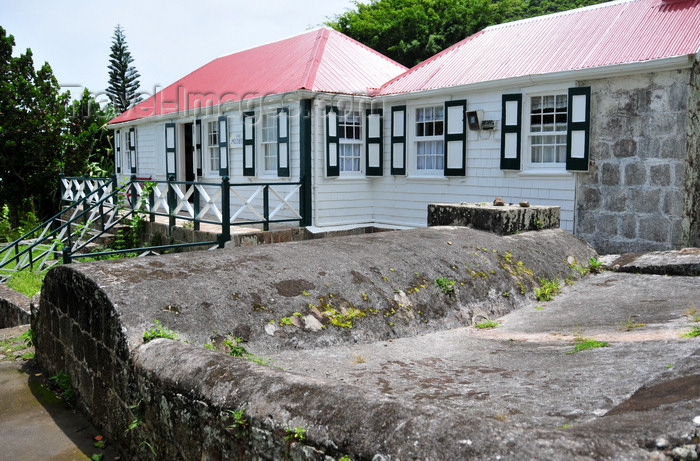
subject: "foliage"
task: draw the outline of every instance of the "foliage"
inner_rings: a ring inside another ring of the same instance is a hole
[[[487,321],[481,322],[476,324],[475,327],[481,329],[485,329],[494,328],[498,326],[498,322],[490,320],[485,320]]]
[[[82,175],[106,177],[113,173],[113,163],[109,132],[106,127],[107,122],[115,115],[110,111],[102,110],[88,89],[84,89],[81,99],[74,101],[69,108],[66,121],[67,125],[65,136],[65,162],[63,173],[69,176],[78,176]]]
[[[26,269],[20,271],[14,272],[7,282],[7,286],[18,292],[19,292],[30,298],[40,292],[43,284],[43,279],[45,275],[45,272],[34,272]]]
[[[241,436],[245,436],[247,432],[248,421],[245,417],[245,409],[240,409],[234,410],[228,409],[224,411],[229,413],[233,421],[228,427],[228,428],[236,431],[237,435]]]
[[[303,442],[306,438],[306,429],[299,427],[292,428],[286,428],[285,430],[287,434],[284,438],[289,441]]]
[[[455,292],[454,286],[457,282],[446,277],[439,277],[434,280],[436,287],[445,294],[451,295]]]
[[[413,66],[490,25],[600,3],[606,0],[401,0],[369,0],[368,3],[355,2],[355,9],[337,15],[326,24],[406,66]]]
[[[72,402],[75,398],[76,395],[70,379],[70,376],[61,369],[57,374],[49,378],[53,388],[56,392],[57,397],[67,402]]]
[[[581,337],[577,337],[573,340],[576,343],[575,348],[567,352],[569,354],[577,353],[586,350],[595,348],[606,347],[609,345],[608,342],[591,339]]]
[[[143,335],[144,343],[146,343],[152,340],[159,338],[164,338],[174,340],[178,340],[178,334],[172,330],[162,325],[162,323],[158,320],[154,320],[155,325],[147,330]]]
[[[50,213],[54,209],[59,175],[62,168],[61,150],[65,123],[65,109],[69,97],[67,93],[61,94],[59,85],[48,62],[35,71],[32,52],[28,49],[18,57],[13,57],[14,37],[7,34],[4,28],[0,27],[0,203],[8,205],[10,226],[15,229],[19,224],[19,210],[23,208],[38,210],[41,215]]]
[[[691,328],[691,330],[681,335],[683,337],[691,338],[700,336],[700,326],[696,325]]]
[[[601,261],[594,257],[591,257],[588,262],[588,268],[591,273],[599,273],[603,271],[604,269],[604,262]]]
[[[557,279],[548,280],[540,277],[540,284],[541,286],[535,289],[535,293],[537,300],[542,301],[551,301],[555,295],[559,294],[561,290],[560,281]]]
[[[140,85],[139,80],[140,75],[132,64],[134,60],[128,48],[124,32],[120,25],[116,25],[112,42],[108,69],[109,71],[109,83],[106,92],[110,97],[116,113],[121,113],[141,100],[137,93]]]
[[[40,222],[33,211],[29,210],[19,210],[18,221],[18,225],[15,227],[11,226],[9,218],[9,209],[7,205],[0,206],[0,242],[11,242],[21,237],[31,230],[35,228]]]

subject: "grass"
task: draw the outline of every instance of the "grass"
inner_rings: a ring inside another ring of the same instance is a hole
[[[46,273],[47,272],[34,272],[27,270],[24,270],[13,273],[9,280],[6,282],[8,287],[25,295],[30,298],[40,292],[43,284],[43,279]]]
[[[143,335],[144,343],[146,343],[152,340],[159,338],[164,338],[174,340],[178,340],[178,334],[172,330],[162,325],[161,321],[153,320],[155,325],[147,330]]]
[[[691,338],[700,336],[700,325],[696,325],[691,328],[691,330],[681,335],[682,337]]]
[[[630,331],[635,328],[639,328],[647,326],[645,325],[647,324],[634,322],[631,318],[631,317],[627,319],[627,321],[623,323],[620,329],[623,331]]]
[[[490,320],[488,320],[475,324],[476,329],[477,328],[482,329],[494,328],[498,326],[498,322]]]
[[[608,347],[609,343],[604,341],[600,341],[588,338],[581,337],[577,337],[573,340],[576,343],[574,348],[566,353],[572,354],[595,348]]]
[[[540,285],[541,286],[535,289],[535,294],[538,301],[551,301],[555,295],[559,294],[561,290],[561,285],[559,279],[555,278],[550,280],[543,278],[539,278]]]

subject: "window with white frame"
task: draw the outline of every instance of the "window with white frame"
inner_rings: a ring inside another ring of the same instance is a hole
[[[262,120],[261,147],[263,158],[264,174],[277,174],[277,113],[267,113],[263,115]]]
[[[568,94],[530,96],[530,123],[528,136],[530,155],[529,159],[531,166],[544,167],[560,167],[566,165],[567,135],[568,109]]]
[[[207,122],[207,148],[209,160],[209,170],[212,172],[219,172],[219,149],[218,120]]]
[[[341,174],[361,173],[362,136],[362,117],[360,111],[344,111],[339,114],[338,126],[339,128],[339,165]]]
[[[444,143],[443,139],[444,129],[444,107],[443,105],[429,107],[417,108],[416,113],[415,125],[416,129],[416,170],[418,174],[439,175],[444,174]]]

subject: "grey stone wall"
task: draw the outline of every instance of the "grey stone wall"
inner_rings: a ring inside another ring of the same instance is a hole
[[[21,293],[14,291],[0,282],[0,328],[7,328],[30,323],[30,299]]]
[[[697,169],[697,162],[689,163],[689,153],[687,147],[689,94],[698,90],[689,91],[689,70],[682,70],[580,82],[592,87],[591,165],[589,173],[578,174],[576,221],[576,234],[588,241],[601,253],[621,253],[671,249],[695,244],[697,240],[684,233],[682,223],[692,209],[696,215],[698,204],[687,193],[686,181],[690,173],[688,168]]]
[[[40,304],[31,317],[36,334],[36,358],[49,374],[64,370],[78,394],[78,404],[127,459],[288,459],[327,460],[347,455],[359,459],[461,459],[465,453],[464,441],[445,436],[456,427],[498,427],[499,421],[479,421],[457,412],[446,414],[429,405],[415,406],[380,394],[288,373],[205,349],[215,334],[245,336],[249,350],[264,356],[265,351],[387,339],[471,324],[477,309],[490,314],[508,312],[531,299],[539,277],[562,279],[576,275],[567,258],[583,263],[596,254],[587,243],[561,230],[546,230],[503,237],[466,228],[427,228],[315,241],[58,266],[50,270],[45,279]],[[323,314],[311,323],[315,311],[309,303],[322,301],[339,311],[353,307],[367,313],[353,328],[335,328]],[[191,344],[160,340],[144,344],[143,335],[157,318]],[[436,290],[433,280],[441,275],[460,280],[451,296]],[[470,449],[496,450],[497,440],[476,440]],[[286,429],[298,427],[308,430],[306,441],[291,439]],[[236,426],[229,410],[245,410],[246,426]],[[281,317],[295,318],[294,312],[304,312],[303,323],[282,326]]]
[[[517,204],[500,206],[475,203],[463,203],[459,204],[428,204],[428,226],[463,226],[495,233],[499,235],[507,235],[522,232],[546,229],[555,229],[560,227],[560,207],[552,206],[530,206],[522,207]]]

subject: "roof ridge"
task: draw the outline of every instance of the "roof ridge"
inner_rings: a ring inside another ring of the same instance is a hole
[[[328,39],[329,33],[329,29],[325,28],[319,28],[310,57],[302,79],[301,89],[313,89],[313,85],[317,74]]]

